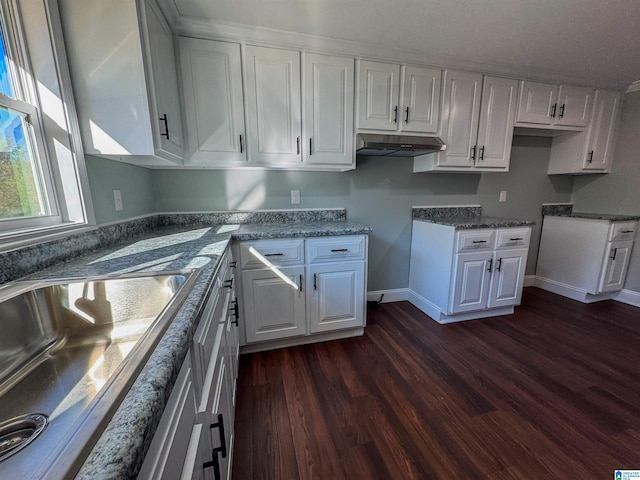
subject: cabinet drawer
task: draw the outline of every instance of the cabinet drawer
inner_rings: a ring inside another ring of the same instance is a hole
[[[518,228],[498,229],[496,235],[496,249],[521,248],[528,247],[530,239],[531,229],[527,227],[528,228]]]
[[[495,229],[485,230],[474,229],[472,230],[465,230],[457,232],[457,252],[480,250],[491,250],[494,248],[495,234]]]
[[[637,221],[632,221],[630,222],[620,222],[612,223],[610,227],[609,234],[609,241],[634,240],[636,235],[637,229]]]
[[[240,245],[241,269],[248,269],[265,268],[270,263],[276,265],[295,265],[304,263],[304,240],[300,239],[285,240],[266,240],[243,242]]]
[[[365,236],[357,236],[332,237],[320,238],[314,238],[306,240],[307,259],[308,263],[323,263],[347,260],[364,260],[366,256],[366,240]]]

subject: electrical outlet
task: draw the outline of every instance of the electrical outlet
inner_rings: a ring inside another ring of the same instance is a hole
[[[500,191],[499,202],[506,202],[507,192],[508,191]]]
[[[294,205],[300,204],[301,201],[300,190],[291,190],[291,204],[296,204]]]
[[[115,208],[116,211],[122,211],[123,209],[123,204],[121,190],[117,189],[114,189],[113,192]]]

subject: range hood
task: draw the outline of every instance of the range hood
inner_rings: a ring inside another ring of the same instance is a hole
[[[380,134],[357,134],[356,141],[356,153],[360,155],[381,156],[413,157],[421,155],[445,150],[446,146],[442,140],[436,137]]]

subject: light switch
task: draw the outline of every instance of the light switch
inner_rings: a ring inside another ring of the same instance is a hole
[[[291,204],[300,204],[301,201],[300,190],[291,190]]]
[[[506,202],[507,192],[508,191],[500,191],[499,202]]]

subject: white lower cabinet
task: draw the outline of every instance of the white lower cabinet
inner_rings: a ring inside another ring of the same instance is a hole
[[[637,229],[637,220],[611,222],[605,219],[546,216],[544,220],[536,272],[536,286],[586,303],[610,298],[623,288],[628,268]]]
[[[516,227],[492,229],[457,230],[453,227],[415,220],[413,224],[410,278],[410,301],[441,324],[514,312],[512,308],[520,303],[523,285],[531,227]]]
[[[304,274],[304,266],[282,267],[274,269],[265,269],[246,271],[242,273],[247,342],[254,342],[301,335],[305,335],[305,295],[302,282]]]
[[[182,367],[139,475],[139,479],[210,479],[221,480],[231,478],[232,457],[234,438],[235,392],[238,365],[238,319],[235,307],[235,286],[234,277],[235,263],[231,258],[231,251],[227,250],[220,262],[220,267],[199,317],[192,345]]]
[[[360,262],[347,262],[335,264],[327,264],[311,265],[308,270],[308,279],[309,303],[308,308],[309,316],[308,320],[310,333],[315,333],[329,331],[344,328],[363,326],[364,310],[364,274],[365,270],[364,262]]]
[[[345,336],[361,333],[365,323],[367,255],[368,236],[363,235],[289,239],[248,241],[240,242],[238,248],[242,270],[242,304],[244,308],[243,320],[246,345],[264,342],[271,348],[286,340],[291,344],[329,338],[311,336],[323,334]],[[350,330],[348,333],[334,333]]]

